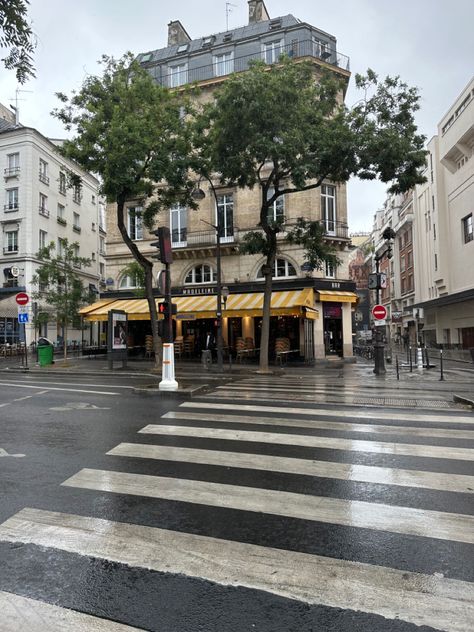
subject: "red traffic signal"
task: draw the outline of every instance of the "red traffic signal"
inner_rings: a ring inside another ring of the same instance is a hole
[[[150,243],[151,246],[159,248],[159,253],[158,257],[161,262],[167,264],[172,264],[172,250],[170,232],[169,228],[165,227],[161,227],[152,233],[158,237],[158,241]]]
[[[170,313],[169,308],[170,310],[170,303],[166,302],[159,303],[158,310],[159,313],[164,315],[165,319],[169,317]],[[173,303],[171,303],[171,314],[176,316],[177,312],[177,305]]]

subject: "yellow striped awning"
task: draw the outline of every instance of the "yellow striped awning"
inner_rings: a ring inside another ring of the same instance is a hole
[[[79,310],[79,314],[83,316],[84,316],[90,313],[99,308],[109,304],[115,302],[116,299],[100,299],[99,301],[95,302],[92,304],[84,307]]]
[[[347,291],[341,291],[333,290],[329,291],[325,290],[318,290],[319,298],[320,302],[344,302],[353,303],[357,302],[358,298],[356,293]]]
[[[87,321],[106,321],[110,310],[115,309],[125,310],[129,320],[149,320],[149,314],[148,303],[146,299],[117,299],[110,301],[100,301],[80,311]],[[275,316],[284,315],[305,315],[305,307],[312,308],[312,312],[310,318],[314,319],[314,292],[312,288],[273,292],[271,303],[271,315]],[[177,306],[177,310],[181,320],[186,320],[187,315],[189,320],[212,318],[216,318],[217,295],[187,296],[173,297],[173,301]],[[240,294],[231,294],[228,298],[223,316],[228,317],[261,316],[263,311],[263,293],[244,293]],[[156,299],[157,306],[163,299]]]

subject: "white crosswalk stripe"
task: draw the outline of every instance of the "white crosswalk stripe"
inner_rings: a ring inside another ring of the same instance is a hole
[[[259,393],[267,389],[270,395],[310,396],[311,380],[291,380],[275,387],[267,377],[251,379],[227,390],[237,399],[247,391],[246,403],[228,403],[206,398],[186,402],[140,429],[133,442],[123,442],[106,452],[111,466],[100,470],[85,466],[62,483],[63,490],[110,498],[114,508],[140,498],[156,504],[146,523],[122,519],[110,520],[99,515],[104,502],[97,503],[97,515],[76,515],[72,501],[69,513],[30,508],[23,509],[0,525],[0,541],[39,547],[93,559],[105,560],[134,569],[208,581],[222,586],[241,587],[318,606],[354,611],[353,617],[365,614],[451,632],[471,632],[474,618],[474,584],[457,575],[444,577],[449,562],[430,553],[431,572],[420,572],[402,548],[408,540],[419,553],[441,546],[456,559],[474,543],[474,517],[467,506],[474,492],[474,471],[468,469],[474,455],[474,418],[465,413],[442,414],[425,411],[392,412],[385,410],[318,408],[317,404],[283,406],[259,404]],[[343,558],[322,542],[324,554],[303,551],[284,521],[290,524],[300,521],[316,541],[322,529],[364,533],[370,547],[371,536],[388,538],[393,551],[400,547],[402,562],[393,561],[390,553],[380,561],[364,561],[355,540]],[[101,632],[137,629],[84,614],[0,591],[0,608],[3,613],[9,605],[41,614],[53,630],[82,629]],[[245,525],[254,516],[261,524],[278,519],[291,547],[245,540]],[[173,510],[159,511],[165,502],[179,508],[177,512],[196,510],[203,532],[193,530],[184,518],[181,531],[167,521]],[[232,511],[232,522],[244,524],[231,535],[216,536],[216,517]],[[341,438],[340,432],[361,434],[360,439]],[[302,480],[304,476],[305,490],[294,491]],[[318,387],[317,396],[324,397],[324,387]],[[345,391],[352,396],[357,392],[351,387]],[[338,395],[336,388],[330,389],[329,396]],[[430,505],[429,499],[436,499],[438,506]],[[367,632],[382,632],[369,626]],[[206,522],[212,512],[213,524]],[[13,622],[6,632],[16,629]]]

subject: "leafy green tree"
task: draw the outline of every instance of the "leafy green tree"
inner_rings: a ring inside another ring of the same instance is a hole
[[[145,276],[143,268],[137,261],[132,261],[121,270],[121,275],[126,275],[132,278],[135,282],[134,284],[136,288],[133,292],[137,298],[145,298]]]
[[[22,84],[29,78],[35,77],[35,73],[32,55],[36,46],[36,42],[31,28],[27,20],[27,15],[29,0],[0,0],[0,49],[8,49],[7,56],[1,59],[8,70],[15,70],[18,82]]]
[[[39,309],[37,313],[52,311],[63,330],[64,344],[64,359],[67,360],[67,328],[77,320],[80,307],[90,301],[90,292],[84,288],[78,270],[91,265],[90,259],[78,256],[78,242],[70,243],[64,239],[60,252],[56,252],[55,244],[52,242],[37,253],[37,258],[42,262],[31,281],[38,288],[33,294],[33,298],[46,304],[48,308]]]
[[[216,91],[214,100],[204,108],[196,123],[198,154],[223,184],[236,184],[240,187],[259,187],[261,194],[260,208],[254,222],[258,230],[251,232],[243,245],[243,251],[263,254],[267,260],[263,269],[265,282],[260,359],[260,371],[268,371],[269,324],[274,264],[279,245],[278,238],[282,222],[272,220],[270,210],[276,200],[281,196],[320,187],[323,182],[343,183],[353,176],[368,180],[377,178],[391,184],[391,191],[405,191],[423,180],[420,172],[425,162],[424,137],[417,134],[414,117],[419,97],[416,89],[410,88],[398,78],[388,78],[380,82],[370,69],[366,76],[356,76],[356,84],[364,93],[363,99],[350,109],[343,104],[344,84],[331,72],[316,74],[313,65],[282,58],[279,63],[269,67],[262,62],[255,62],[247,72],[233,75]],[[314,222],[300,220],[289,236],[289,241],[303,246],[308,261],[317,269],[326,260],[337,264],[337,253],[326,245],[321,226]]]
[[[102,192],[110,203],[115,203],[117,224],[123,240],[136,261],[143,268],[145,294],[148,301],[157,365],[161,356],[157,312],[153,289],[153,264],[129,236],[125,222],[126,201],[137,200],[144,206],[144,223],[149,228],[153,227],[157,211],[179,201],[195,207],[190,195],[194,184],[188,178],[189,133],[185,115],[186,103],[182,96],[157,84],[129,53],[119,60],[104,56],[102,60],[103,72],[101,76],[88,76],[80,89],[69,98],[63,94],[57,94],[63,105],[52,113],[67,127],[75,132],[75,136],[61,147],[63,153],[100,178]]]

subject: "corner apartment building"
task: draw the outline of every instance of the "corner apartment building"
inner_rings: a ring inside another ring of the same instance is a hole
[[[427,179],[425,184],[415,188],[416,203],[416,306],[422,310],[424,339],[428,342],[448,347],[452,345],[466,349],[474,347],[474,231],[473,223],[474,204],[474,77],[461,93],[438,125],[438,134],[431,139],[427,146],[428,154],[425,175]]]
[[[99,208],[98,181],[91,175],[81,170],[79,166],[61,156],[57,150],[58,141],[52,141],[35,129],[21,125],[3,105],[0,110],[0,157],[3,203],[0,207],[0,219],[2,246],[0,253],[0,343],[15,345],[19,340],[18,316],[15,295],[20,291],[25,291],[30,295],[29,312],[29,322],[26,326],[26,341],[29,345],[39,333],[55,342],[63,339],[63,333],[56,322],[55,315],[43,300],[31,298],[37,288],[32,285],[32,279],[40,264],[36,253],[52,241],[59,252],[67,239],[69,243],[77,242],[77,255],[91,259],[90,267],[78,270],[85,286],[93,294],[99,293],[100,281],[105,288],[105,235],[104,212],[100,218]],[[66,169],[79,174],[82,179],[82,186],[72,190],[67,187]],[[47,322],[43,323],[39,331],[33,324],[33,305],[35,301],[39,312],[47,315]],[[69,342],[80,342],[85,334],[80,328],[69,328],[68,333]],[[12,268],[20,270],[18,276],[12,275]],[[103,242],[102,253],[100,247]]]
[[[221,218],[222,282],[231,292],[223,315],[223,336],[231,348],[237,338],[250,339],[258,348],[263,299],[263,257],[239,255],[239,244],[247,231],[254,230],[260,204],[260,191],[216,186],[216,199],[211,188],[200,182],[205,195],[197,211],[178,206],[158,218],[158,224],[170,226],[173,244],[172,289],[180,314],[176,327],[176,336],[200,338],[202,331],[212,326],[216,308],[216,231],[209,228]],[[326,231],[326,239],[335,245],[343,262],[336,270],[327,264],[323,271],[308,272],[304,264],[304,254],[301,248],[285,244],[281,233],[279,256],[275,264],[272,309],[271,337],[286,336],[306,359],[321,359],[333,355],[352,357],[351,305],[357,300],[354,283],[349,279],[347,258],[350,241],[347,223],[346,186],[327,181],[318,189],[289,195],[275,202],[273,212],[276,219],[283,216],[288,226],[299,217],[322,221]],[[269,64],[277,62],[281,54],[286,53],[295,59],[310,60],[317,74],[325,67],[349,82],[349,59],[337,51],[335,37],[289,15],[271,19],[262,0],[249,0],[249,25],[193,40],[178,20],[168,24],[168,47],[139,55],[138,60],[160,84],[176,89],[195,81],[200,89],[200,100],[212,99],[212,93],[231,73],[247,71],[251,60],[262,59]],[[123,272],[132,258],[117,229],[114,206],[109,206],[107,216],[107,249],[108,291],[102,298],[117,298],[117,303],[104,307],[99,315],[89,314],[88,318],[105,319],[107,309],[121,307],[129,311],[129,321],[142,319],[141,327],[132,325],[132,343],[142,339],[146,328],[147,313],[134,313],[134,307],[122,300],[132,296],[137,281]],[[147,233],[141,222],[141,207],[132,199],[128,205],[128,233],[149,257],[157,252],[149,244],[155,237]]]

